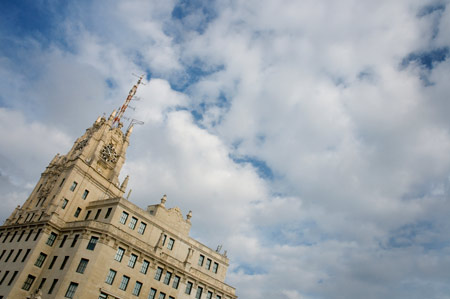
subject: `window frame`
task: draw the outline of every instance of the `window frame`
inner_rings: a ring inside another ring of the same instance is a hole
[[[84,274],[85,271],[89,262],[89,259],[81,258],[76,270],[77,273]]]

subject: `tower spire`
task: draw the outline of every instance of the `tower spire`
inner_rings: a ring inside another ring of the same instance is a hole
[[[140,85],[144,75],[141,75],[138,80],[136,84],[133,86],[128,95],[124,103],[121,107],[114,119],[112,124],[113,128],[114,126],[118,126],[120,122],[120,120],[124,114],[131,100],[136,93],[138,86]]]

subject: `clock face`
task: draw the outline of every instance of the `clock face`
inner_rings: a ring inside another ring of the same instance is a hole
[[[117,159],[118,156],[112,143],[109,144],[104,146],[101,152],[101,156],[104,161],[114,163],[118,160]]]

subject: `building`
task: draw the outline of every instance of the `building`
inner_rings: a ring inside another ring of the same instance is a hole
[[[119,112],[113,112],[108,119],[100,116],[74,144],[66,155],[56,155],[42,174],[35,188],[22,206],[18,206],[0,228],[0,299],[7,298],[146,298],[166,299],[197,298],[231,299],[236,297],[234,288],[224,283],[228,265],[226,254],[211,249],[189,237],[191,212],[184,217],[178,208],[165,208],[166,196],[162,197],[160,203],[148,206],[145,211],[123,197],[127,188],[128,177],[119,183],[119,174],[123,164],[133,127],[131,125],[124,133],[120,119],[141,80],[139,79]]]

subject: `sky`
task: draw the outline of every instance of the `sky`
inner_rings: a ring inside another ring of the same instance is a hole
[[[55,153],[65,154],[96,118],[121,106],[136,78],[133,74],[144,74],[146,85],[141,85],[126,117],[145,122],[134,129],[121,178],[130,175],[131,201],[142,208],[155,203],[166,193],[168,207],[179,206],[184,215],[193,210],[191,236],[213,249],[221,243],[230,260],[226,282],[233,286],[241,299],[270,298],[450,298],[450,38],[450,1],[418,0],[259,0],[101,1],[5,0],[0,2],[0,192],[0,222],[4,221],[17,205],[22,205]]]

